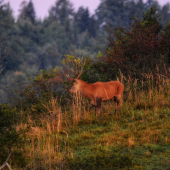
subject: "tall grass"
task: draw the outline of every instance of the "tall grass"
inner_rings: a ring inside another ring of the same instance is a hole
[[[150,145],[165,145],[170,144],[170,96],[170,70],[166,70],[166,74],[164,75],[159,74],[159,69],[156,77],[151,74],[141,74],[141,80],[133,79],[130,77],[126,78],[120,73],[117,79],[125,85],[125,90],[123,98],[123,103],[117,116],[114,113],[115,107],[115,103],[111,101],[102,104],[102,116],[96,123],[94,108],[91,107],[88,100],[84,99],[81,95],[77,93],[73,97],[72,103],[66,107],[61,106],[57,99],[52,98],[47,105],[42,105],[46,108],[47,113],[44,117],[40,119],[41,123],[41,126],[35,126],[35,122],[30,117],[28,122],[30,129],[27,133],[27,140],[28,142],[24,149],[25,156],[29,158],[29,163],[25,169],[66,169],[73,165],[68,163],[71,157],[72,160],[77,157],[77,153],[81,152],[82,147],[90,148],[89,152],[93,155],[97,151],[102,147],[109,148],[122,148],[136,149],[141,146],[146,147],[153,147]],[[151,150],[144,150],[145,157],[149,157],[153,154]],[[138,166],[135,163],[134,166]]]
[[[52,128],[52,131],[55,132],[56,128],[58,133],[59,133],[62,127],[62,114],[63,116],[62,112],[61,107],[58,103],[56,98],[55,100],[52,96],[51,100],[48,105],[45,106],[48,112],[49,113],[47,118],[48,120],[49,121],[45,120],[45,122],[46,122],[50,122],[50,124],[48,123],[47,124],[47,126],[50,126],[51,123]],[[49,128],[50,130],[50,127]]]

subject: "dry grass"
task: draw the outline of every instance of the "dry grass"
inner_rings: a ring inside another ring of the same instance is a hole
[[[68,108],[62,109],[60,104],[53,98],[49,101],[48,105],[43,106],[47,109],[47,116],[42,119],[41,120],[42,127],[32,126],[36,123],[29,117],[28,123],[31,129],[27,133],[27,140],[28,142],[25,148],[25,156],[29,157],[31,163],[28,165],[27,169],[30,168],[34,169],[37,167],[43,167],[50,170],[55,169],[64,169],[66,165],[65,157],[75,157],[78,147],[87,147],[94,148],[97,146],[114,147],[121,147],[134,149],[147,144],[157,144],[162,145],[170,144],[170,138],[169,134],[170,124],[170,81],[169,77],[170,73],[167,71],[166,75],[157,74],[157,78],[155,80],[152,74],[143,74],[143,80],[133,80],[129,77],[127,80],[121,73],[117,78],[125,85],[125,91],[123,99],[124,101],[118,115],[114,115],[115,103],[111,102],[103,103],[102,108],[102,118],[95,122],[94,108],[91,107],[88,101],[84,99],[77,93],[73,98],[73,102]],[[152,154],[150,151],[146,151],[144,155],[150,158]],[[19,128],[26,128],[27,124],[22,124]]]

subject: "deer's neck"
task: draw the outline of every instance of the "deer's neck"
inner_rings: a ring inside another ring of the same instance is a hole
[[[93,85],[85,82],[84,81],[81,85],[80,91],[82,95],[86,97],[91,99],[93,95],[94,91],[94,87],[92,86]]]

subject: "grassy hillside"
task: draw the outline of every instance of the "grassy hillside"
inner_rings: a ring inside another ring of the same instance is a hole
[[[117,78],[125,85],[125,90],[123,98],[123,103],[119,112],[116,116],[115,113],[115,103],[111,101],[102,104],[102,116],[97,120],[95,120],[94,108],[89,104],[89,101],[79,96],[73,96],[73,101],[68,100],[66,107],[63,107],[57,99],[51,97],[51,99],[48,104],[42,104],[44,111],[42,114],[37,115],[38,112],[33,105],[30,107],[30,111],[22,111],[23,116],[28,119],[17,126],[17,130],[28,129],[25,135],[26,139],[26,142],[22,149],[17,148],[10,160],[12,169],[33,169],[42,170],[47,169],[51,170],[56,169],[72,169],[76,170],[97,169],[155,169],[168,170],[170,166],[170,89],[169,72],[167,69],[167,75],[163,75],[157,74],[157,78],[153,79],[153,74],[143,75],[143,81],[133,80],[130,77],[127,79],[122,75]],[[23,154],[22,161],[16,159],[17,154],[22,153]]]

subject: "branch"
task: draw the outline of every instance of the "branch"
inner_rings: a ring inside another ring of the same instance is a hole
[[[6,160],[3,164],[4,165],[0,166],[0,170],[4,168],[6,166],[11,170],[13,169],[10,168],[10,164],[9,166],[8,161],[12,153],[12,150],[11,152]]]
[[[86,62],[86,60],[85,60],[82,68],[80,72],[80,73],[76,79],[78,79],[82,73],[84,67]]]
[[[72,68],[71,70],[74,74],[78,76],[78,72],[77,74]]]

